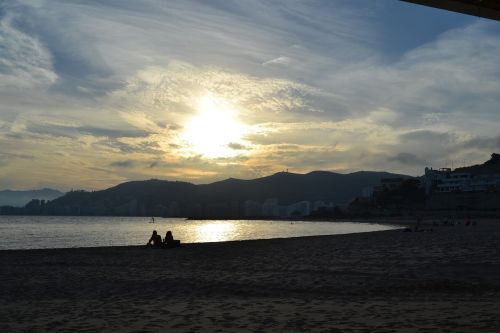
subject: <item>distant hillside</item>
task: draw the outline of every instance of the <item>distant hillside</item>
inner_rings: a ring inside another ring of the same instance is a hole
[[[470,173],[474,175],[485,174],[500,174],[500,154],[493,153],[491,156],[490,160],[489,160],[482,164],[465,167],[455,169],[454,172],[463,172]]]
[[[225,215],[240,216],[245,201],[250,200],[261,203],[269,199],[277,199],[282,206],[304,200],[311,201],[320,200],[337,204],[347,204],[355,197],[360,195],[364,187],[377,185],[381,178],[400,177],[410,177],[383,172],[359,172],[348,174],[342,174],[320,171],[315,171],[307,174],[298,174],[282,172],[269,176],[251,180],[229,179],[205,185],[196,185],[185,182],[176,182],[160,180],[150,180],[126,182],[105,190],[92,192],[80,191],[72,191],[42,207],[31,204],[26,213],[37,213],[53,215],[137,215],[150,216],[154,215],[183,216],[198,216],[215,215],[223,211]]]
[[[282,172],[269,176],[252,180],[229,179],[206,185],[199,185],[197,189],[198,197],[205,202],[231,200],[253,200],[261,202],[269,198],[278,198],[281,204],[288,204],[303,200],[320,200],[343,204],[350,202],[354,197],[359,196],[364,187],[377,185],[381,178],[398,177],[402,176],[383,172],[359,172],[348,174],[344,174],[322,171],[314,171],[307,174],[298,174]]]
[[[0,191],[0,206],[8,206],[21,207],[25,205],[33,199],[46,200],[52,200],[56,198],[61,197],[64,193],[56,190],[50,189],[44,188],[46,189],[34,190],[20,191],[8,190],[4,190]]]

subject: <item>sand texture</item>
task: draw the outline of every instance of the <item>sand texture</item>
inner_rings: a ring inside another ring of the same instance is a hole
[[[475,226],[435,227],[433,232],[406,233],[399,230],[373,233],[286,239],[184,245],[177,249],[158,250],[129,247],[0,251],[0,332],[333,332],[500,332],[500,223],[492,222]]]

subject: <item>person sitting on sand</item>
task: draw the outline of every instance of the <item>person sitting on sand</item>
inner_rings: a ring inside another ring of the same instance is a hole
[[[156,230],[155,231],[154,229],[151,237],[146,245],[146,247],[160,248],[162,245],[162,240],[160,235],[158,235]]]
[[[165,247],[169,247],[167,248],[180,246],[180,240],[175,240],[171,231],[167,231],[167,232],[163,241],[164,248]]]

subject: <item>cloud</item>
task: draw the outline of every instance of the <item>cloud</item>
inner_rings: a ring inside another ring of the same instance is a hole
[[[119,161],[115,161],[110,163],[110,166],[114,167],[123,168],[130,168],[135,166],[136,165],[135,161],[131,160],[121,160]]]
[[[232,143],[232,142],[228,144],[228,147],[235,150],[243,150],[250,149],[244,145],[237,143]]]
[[[50,68],[53,74],[50,83],[50,88],[54,91],[79,97],[87,97],[102,96],[108,91],[120,86],[115,77],[113,69],[109,66],[99,50],[96,46],[95,37],[88,33],[85,25],[91,22],[86,20],[82,21],[80,15],[76,14],[77,8],[73,5],[67,6],[63,3],[50,5],[43,1],[36,4],[28,2],[14,1],[14,5],[8,7],[8,15],[19,36],[28,36],[32,40],[36,41],[37,50],[45,50],[50,61]],[[61,9],[72,9],[68,12]],[[40,51],[34,54],[40,55]],[[21,43],[21,47],[26,48]]]
[[[57,137],[61,137],[77,138],[83,135],[90,135],[94,137],[123,138],[121,137],[143,137],[148,135],[148,133],[144,131],[132,129],[115,129],[103,128],[88,126],[73,126],[45,123],[47,124],[39,124],[31,123],[26,127],[26,131],[30,133],[43,134]]]
[[[84,134],[89,134],[94,136],[103,137],[119,138],[122,137],[143,137],[148,135],[148,132],[132,129],[113,129],[101,128],[89,126],[82,126],[76,128],[77,131]]]
[[[485,151],[497,152],[500,151],[500,135],[498,135],[494,137],[486,137],[482,136],[480,137],[476,137],[466,141],[462,144],[463,148],[479,149]]]
[[[452,133],[434,131],[430,130],[415,130],[417,131],[412,131],[401,134],[400,138],[403,143],[416,143],[420,146],[427,147],[432,144],[441,145],[441,146],[450,144],[455,142],[458,140],[457,136]]]
[[[0,152],[0,167],[5,166],[6,166],[11,162],[14,160],[33,160],[34,156],[32,155],[20,153]]]
[[[122,104],[132,102],[151,109],[161,109],[169,112],[170,119],[175,118],[177,113],[184,114],[194,112],[201,97],[208,93],[218,96],[247,112],[245,116],[249,118],[253,116],[258,119],[264,112],[266,117],[271,113],[317,111],[317,107],[314,103],[315,97],[323,95],[321,90],[313,87],[284,79],[264,78],[225,70],[221,68],[211,67],[197,67],[187,63],[178,61],[171,61],[167,67],[151,67],[139,72],[137,76],[130,78],[125,89],[117,91],[113,94],[117,99],[122,98]],[[142,113],[129,113],[130,122],[145,126],[154,127],[152,119],[146,120]],[[163,119],[164,114],[155,114],[156,119]]]
[[[24,1],[11,0],[0,7],[0,144],[2,148],[3,174],[21,187],[45,181],[62,186],[103,187],[129,179],[164,178],[205,182],[231,176],[245,178],[263,175],[288,168],[305,172],[316,169],[351,171],[366,169],[422,174],[421,164],[444,165],[448,159],[480,162],[498,147],[500,73],[496,57],[500,52],[500,34],[497,26],[484,20],[466,19],[441,11],[435,11],[433,25],[419,17],[411,28],[426,35],[418,38],[401,22],[390,24],[392,18],[422,13],[417,6],[406,7],[398,2],[350,1],[240,1],[150,1],[139,4],[133,1],[108,2]],[[199,101],[207,93],[222,99],[246,127],[241,141],[226,144],[236,155],[228,158],[203,158],[182,136],[184,128],[200,111]],[[390,48],[387,31],[409,41]],[[33,156],[29,165],[12,154]]]
[[[389,156],[389,160],[398,162],[402,164],[410,165],[414,166],[416,165],[420,166],[427,165],[427,162],[424,160],[419,158],[415,155],[410,153],[398,153],[397,155],[390,157]]]
[[[283,66],[290,65],[292,61],[293,60],[289,57],[285,56],[281,56],[267,61],[262,64],[263,66],[278,65],[285,65]]]
[[[450,119],[448,115],[444,113],[436,112],[438,113],[427,113],[423,115],[422,114],[423,124],[425,126],[431,126],[447,120]]]
[[[21,31],[13,25],[14,15],[9,12],[0,18],[0,89],[19,88],[25,89],[40,86],[49,86],[55,82],[58,77],[53,68],[53,60],[49,50],[37,39]]]

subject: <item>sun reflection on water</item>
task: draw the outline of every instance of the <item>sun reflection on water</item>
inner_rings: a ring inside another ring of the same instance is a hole
[[[196,226],[194,231],[195,237],[195,242],[217,242],[224,241],[232,239],[237,230],[237,229],[233,223],[225,222],[214,222],[214,223],[198,225]]]

